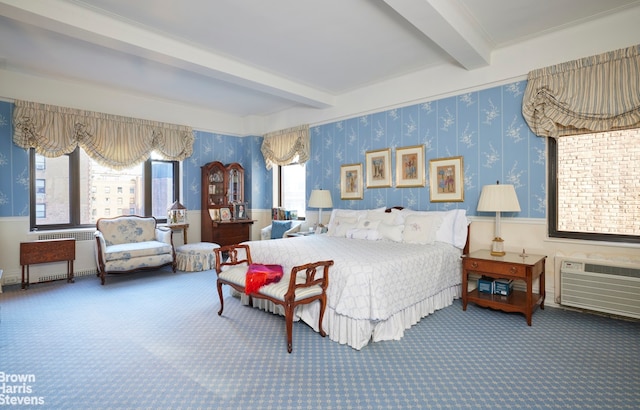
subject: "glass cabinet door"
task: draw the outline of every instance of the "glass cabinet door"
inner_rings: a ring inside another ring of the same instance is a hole
[[[216,168],[212,168],[209,174],[208,183],[208,205],[223,205],[224,203],[225,192],[224,191],[224,173],[222,169]]]
[[[241,179],[240,170],[232,168],[229,172],[228,200],[229,203],[235,203],[242,202],[241,185]]]

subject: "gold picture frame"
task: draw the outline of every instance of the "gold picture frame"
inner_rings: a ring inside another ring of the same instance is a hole
[[[430,197],[430,202],[464,202],[463,156],[437,159],[430,160],[429,165]]]
[[[425,145],[417,145],[415,146],[402,147],[396,149],[396,187],[424,187],[426,183],[425,154]]]
[[[363,174],[362,163],[356,164],[341,165],[340,176],[341,200],[356,200],[363,199]]]
[[[366,184],[367,188],[382,188],[391,187],[391,150],[388,148],[379,150],[369,151],[365,152],[366,174]]]

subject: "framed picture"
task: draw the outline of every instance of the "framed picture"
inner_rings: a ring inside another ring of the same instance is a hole
[[[431,202],[462,202],[464,199],[463,156],[454,157],[430,160],[429,169],[430,192]]]
[[[396,187],[423,187],[426,185],[425,152],[425,145],[416,145],[418,146],[413,146],[398,148],[396,150]]]
[[[233,215],[234,213],[234,219],[240,220],[244,219],[248,219],[246,207],[246,203],[235,203],[234,205],[233,203],[234,210]]]
[[[359,199],[363,199],[363,176],[362,163],[357,164],[341,165],[340,177],[341,199],[346,200]]]
[[[372,188],[391,187],[391,152],[389,148],[380,150],[366,152],[365,157],[366,161],[366,182],[367,188]]]
[[[209,209],[209,212],[211,220],[216,221],[220,221],[220,210],[217,208],[212,208],[214,209]]]
[[[223,207],[221,208],[220,209],[220,217],[221,221],[227,221],[231,220],[231,212],[229,208],[227,207]]]

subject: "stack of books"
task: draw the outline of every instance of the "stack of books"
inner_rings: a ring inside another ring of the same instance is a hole
[[[483,293],[496,294],[506,296],[510,295],[513,289],[513,280],[503,279],[494,279],[486,276],[482,276],[478,281],[478,291]]]
[[[272,220],[297,220],[298,218],[297,210],[285,210],[287,209],[280,207],[276,207],[278,208],[272,208]]]

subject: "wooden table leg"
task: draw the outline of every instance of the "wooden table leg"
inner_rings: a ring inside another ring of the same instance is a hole
[[[467,305],[467,298],[468,276],[468,272],[464,269],[463,268],[462,283],[462,299],[463,311],[466,311]]]
[[[22,265],[22,269],[21,288],[22,290],[26,290],[28,288],[29,284],[29,265],[26,265],[26,282],[25,279],[25,265]]]

